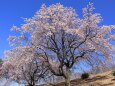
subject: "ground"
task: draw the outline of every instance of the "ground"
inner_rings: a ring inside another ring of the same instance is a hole
[[[85,80],[77,79],[71,81],[71,86],[115,86],[115,77],[113,76],[111,71],[107,72],[95,75],[96,76],[91,76],[90,78]],[[47,85],[49,84],[43,86],[65,86],[63,82],[61,83],[59,83],[55,85]]]

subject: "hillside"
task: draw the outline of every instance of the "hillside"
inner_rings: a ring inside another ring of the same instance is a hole
[[[112,76],[112,72],[110,71],[108,72],[103,73],[90,77],[90,78],[85,80],[77,79],[71,81],[71,86],[115,86],[115,77]],[[45,86],[65,86],[63,82],[61,83],[59,83],[55,85],[50,85],[46,84],[48,85],[42,85]]]

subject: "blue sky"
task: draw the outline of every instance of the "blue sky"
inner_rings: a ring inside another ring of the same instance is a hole
[[[88,3],[89,2],[93,2],[96,9],[95,11],[99,13],[101,13],[101,15],[103,18],[103,22],[102,24],[106,25],[115,24],[115,0],[0,0],[0,58],[4,57],[3,56],[4,50],[8,50],[9,49],[9,45],[7,39],[9,35],[15,34],[10,31],[10,29],[12,26],[13,25],[19,26],[24,23],[22,18],[28,18],[32,17],[37,10],[39,10],[39,9],[44,2],[47,6],[48,6],[52,4],[59,3],[63,4],[63,5],[68,7],[72,7],[76,10],[79,15],[80,16],[81,16],[82,8],[86,6]]]

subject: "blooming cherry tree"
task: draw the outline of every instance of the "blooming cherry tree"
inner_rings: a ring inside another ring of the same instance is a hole
[[[4,62],[1,69],[2,69],[1,72],[1,73],[3,77],[13,81],[15,81],[22,84],[27,84],[29,86],[35,86],[36,82],[37,84],[39,80],[42,80],[43,81],[48,74],[48,67],[47,69],[44,65],[44,62],[40,60],[37,56],[33,51],[34,51],[34,49],[30,47],[25,46],[23,47],[18,47],[12,50],[9,50],[5,52],[5,57]]]
[[[37,57],[41,59],[43,61],[45,61],[45,66],[47,66],[52,73],[57,76],[62,76],[64,77],[66,82],[66,86],[70,86],[70,73],[73,66],[76,66],[76,63],[82,61],[80,60],[85,60],[88,58],[95,58],[93,57],[100,58],[109,58],[111,57],[111,53],[115,47],[109,42],[115,38],[115,35],[111,31],[115,29],[115,25],[105,26],[106,25],[101,26],[100,24],[102,20],[100,14],[96,13],[93,12],[94,8],[92,3],[89,3],[86,8],[83,8],[83,18],[79,18],[76,12],[73,8],[65,7],[63,5],[59,4],[52,5],[48,7],[45,6],[47,5],[42,5],[41,9],[38,11],[36,13],[32,18],[26,19],[25,20],[25,24],[24,24],[19,28],[15,26],[14,25],[13,30],[20,33],[20,36],[11,36],[9,37],[10,45],[14,47],[14,51],[17,47],[22,46],[26,47],[28,46],[34,48],[29,54],[23,55],[19,52],[23,52],[23,47],[20,51],[14,52],[17,53],[16,58],[17,59],[22,59],[26,62],[32,61],[31,60],[31,58],[34,57],[34,53],[37,53]],[[18,64],[20,60],[16,62],[12,62],[15,64]],[[17,57],[18,55],[19,54],[21,58]],[[25,65],[25,63],[21,64]],[[24,52],[26,53],[25,49]]]

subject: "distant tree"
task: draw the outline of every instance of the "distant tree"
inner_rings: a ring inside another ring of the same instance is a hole
[[[70,86],[70,73],[72,68],[78,63],[80,63],[88,58],[92,59],[95,58],[109,58],[111,57],[111,53],[113,49],[113,45],[108,41],[115,39],[115,35],[111,32],[115,27],[115,26],[112,25],[108,26],[101,26],[100,24],[102,20],[101,16],[97,13],[93,13],[94,8],[92,4],[93,3],[89,3],[86,8],[83,9],[83,18],[79,18],[74,9],[72,8],[64,7],[60,4],[52,5],[49,7],[44,6],[46,5],[42,5],[41,9],[35,14],[35,16],[29,19],[25,19],[25,24],[24,24],[19,28],[15,26],[12,29],[20,33],[20,36],[16,37],[17,36],[13,36],[9,37],[10,43],[13,47],[20,46],[30,46],[35,48],[36,49],[31,52],[31,54],[27,54],[28,56],[26,57],[30,58],[32,53],[37,53],[38,57],[41,57],[44,62],[45,60],[45,64],[53,74],[57,76],[61,76],[65,79],[66,85],[66,86]]]
[[[2,58],[1,60],[0,58],[0,68],[2,66],[3,62]]]
[[[2,79],[1,70],[2,72],[1,66],[2,68],[3,61],[4,60],[0,59],[0,79]]]

